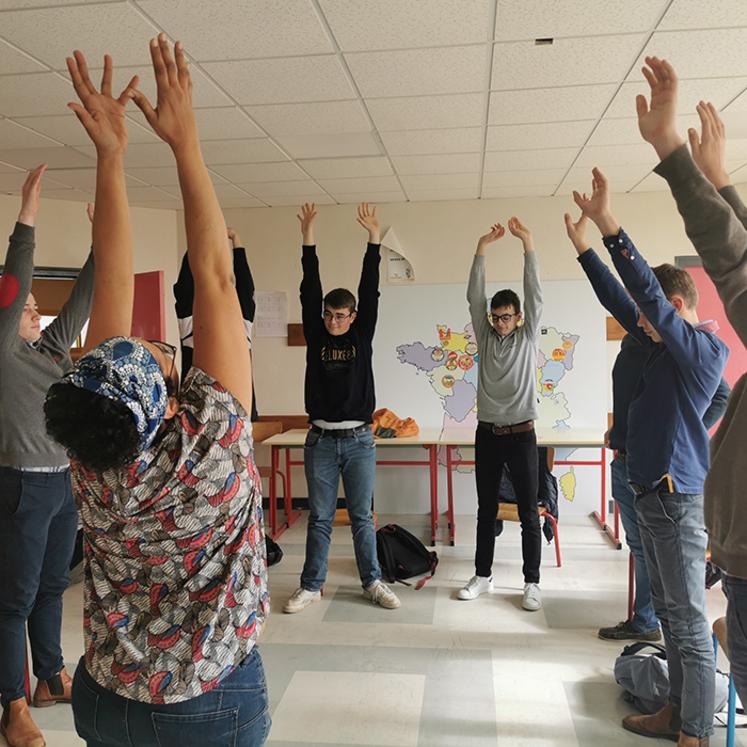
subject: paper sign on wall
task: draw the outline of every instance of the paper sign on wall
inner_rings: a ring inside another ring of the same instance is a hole
[[[287,337],[288,306],[286,293],[281,291],[255,291],[256,310],[254,326],[254,337]]]
[[[390,283],[405,283],[414,282],[415,279],[413,267],[406,257],[402,246],[394,231],[394,229],[390,227],[385,233],[382,239],[382,245],[388,250],[387,263],[387,278]]]

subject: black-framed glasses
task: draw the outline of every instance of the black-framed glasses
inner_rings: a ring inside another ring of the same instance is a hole
[[[509,314],[507,313],[499,315],[491,314],[491,321],[494,323],[502,322],[504,323],[508,323],[515,317],[519,315],[515,314]]]
[[[352,312],[347,314],[337,313],[333,313],[327,310],[323,311],[323,318],[327,321],[343,322],[344,321],[352,316]]]
[[[167,356],[171,358],[171,367],[168,374],[165,378],[167,389],[167,394],[170,396],[176,396],[175,387],[173,383],[173,376],[175,369],[175,362],[177,351],[176,346],[170,344],[159,340],[148,340],[146,341],[155,347]]]

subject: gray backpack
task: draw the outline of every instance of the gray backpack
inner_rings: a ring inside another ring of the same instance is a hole
[[[659,644],[640,642],[626,646],[615,662],[614,669],[615,680],[625,691],[625,696],[640,712],[648,714],[657,712],[667,704],[669,696],[669,681],[665,647]],[[715,713],[720,713],[725,707],[728,694],[728,675],[716,671]],[[653,653],[640,653],[646,649],[652,649]]]

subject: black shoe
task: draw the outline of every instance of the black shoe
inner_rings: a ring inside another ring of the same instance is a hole
[[[598,634],[599,638],[607,640],[632,640],[650,642],[657,642],[661,640],[661,632],[659,627],[650,631],[638,631],[632,627],[631,620],[619,622],[616,626],[599,629]]]

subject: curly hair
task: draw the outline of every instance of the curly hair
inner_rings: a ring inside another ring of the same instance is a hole
[[[44,407],[47,433],[56,441],[64,447],[69,457],[79,462],[83,467],[100,472],[110,469],[123,468],[133,463],[139,452],[139,436],[134,416],[123,403],[66,383],[56,383],[49,389]]]

